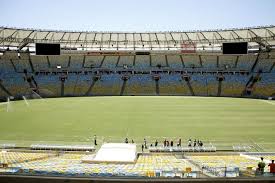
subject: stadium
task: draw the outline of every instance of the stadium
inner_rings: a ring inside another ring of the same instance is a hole
[[[14,14],[22,22],[36,18],[42,12],[46,10],[47,17],[40,20],[45,26],[48,19],[52,25],[54,20],[49,20],[56,7],[59,16],[61,12],[67,15],[66,19],[74,23],[89,20],[103,24],[109,24],[100,17],[96,17],[92,12],[100,12],[116,24],[123,23],[127,14],[133,22],[128,9],[138,9],[141,5],[133,3],[124,10],[123,6],[127,2],[115,1],[120,6],[117,11],[127,11],[119,21],[114,21],[117,15],[110,16],[115,8],[110,9],[106,6],[98,8],[93,3],[91,16],[82,15],[89,3],[81,11],[75,6],[72,13],[68,1],[64,4],[56,1],[49,14],[47,3],[41,1],[37,9],[33,8],[27,9],[16,12],[19,4],[3,3],[3,12],[8,12],[9,17],[0,12],[2,21],[0,28],[0,182],[154,182],[275,182],[275,135],[275,25],[227,28],[205,30],[175,31],[145,29],[147,19],[161,11],[156,2],[156,12],[151,12],[142,22],[141,31],[137,30],[106,31],[99,26],[86,30],[80,27],[75,31],[60,28],[52,29],[42,29],[32,22],[30,28],[23,28],[19,22],[15,28],[11,25],[6,26],[4,22],[13,22]],[[145,15],[150,5],[150,1],[146,6],[141,6]],[[251,21],[256,23],[255,14],[251,14]],[[202,24],[204,17],[200,17],[198,23]],[[169,22],[174,20],[172,16],[168,16]],[[172,0],[168,4],[175,8]],[[64,24],[68,21],[63,19],[60,24]],[[181,24],[188,23],[188,19],[183,16],[186,20]],[[30,2],[24,1],[25,8]],[[160,16],[161,21],[165,22],[165,18]],[[198,6],[195,13],[200,14]],[[157,18],[154,23],[158,24]]]

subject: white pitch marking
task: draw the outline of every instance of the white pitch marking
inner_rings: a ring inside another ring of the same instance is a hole
[[[261,100],[264,102],[272,105],[275,105],[275,103],[270,101],[265,100]]]
[[[8,103],[6,102],[2,102],[4,103],[0,103],[0,105],[6,105]]]

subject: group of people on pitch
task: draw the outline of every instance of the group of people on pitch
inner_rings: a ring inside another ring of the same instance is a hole
[[[266,165],[264,161],[264,159],[265,158],[261,157],[261,160],[258,164],[258,166],[256,170],[256,174],[264,174],[264,169]],[[270,168],[270,173],[275,174],[275,165],[274,160],[271,160],[271,164],[270,162],[268,165]]]

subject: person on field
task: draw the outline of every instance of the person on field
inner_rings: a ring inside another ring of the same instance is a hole
[[[166,146],[169,147],[169,143],[170,144],[168,140],[166,142]]]
[[[133,138],[131,142],[134,144],[134,141]]]
[[[97,137],[98,136],[94,135],[94,145],[97,146]]]
[[[164,147],[166,147],[166,138],[163,142]]]
[[[126,138],[125,141],[126,145],[128,142],[128,138]]]
[[[192,145],[192,140],[190,138],[188,142],[188,147],[191,147]]]
[[[156,139],[155,143],[155,147],[159,146],[158,145],[158,141]]]
[[[193,146],[196,147],[197,143],[196,139],[195,138]]]
[[[258,164],[258,170],[262,175],[264,173],[264,169],[266,164],[265,163],[263,160],[265,158],[261,157],[261,160]]]
[[[171,139],[170,146],[173,147],[173,141]]]
[[[144,150],[144,145],[142,143],[141,149],[142,147],[142,153]]]
[[[145,137],[144,140],[144,148],[147,149],[147,142]]]
[[[181,139],[180,137],[178,144],[179,147],[181,147]]]
[[[274,161],[273,159],[269,165],[268,165],[270,168],[270,173],[275,174],[275,166]]]

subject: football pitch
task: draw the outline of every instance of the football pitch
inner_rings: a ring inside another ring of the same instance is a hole
[[[252,99],[203,97],[172,97],[143,96],[116,97],[84,97],[43,99],[15,101],[8,103],[0,103],[0,143],[14,143],[22,145],[29,145],[33,143],[66,144],[79,143],[88,144],[92,142],[95,134],[100,142],[123,142],[127,136],[129,140],[134,139],[136,143],[142,142],[145,136],[149,143],[153,142],[157,139],[161,142],[164,138],[176,140],[181,137],[183,143],[187,142],[189,138],[202,140],[213,144],[219,149],[229,150],[236,145],[245,145],[250,146],[252,151],[275,151],[275,101],[269,101]]]

